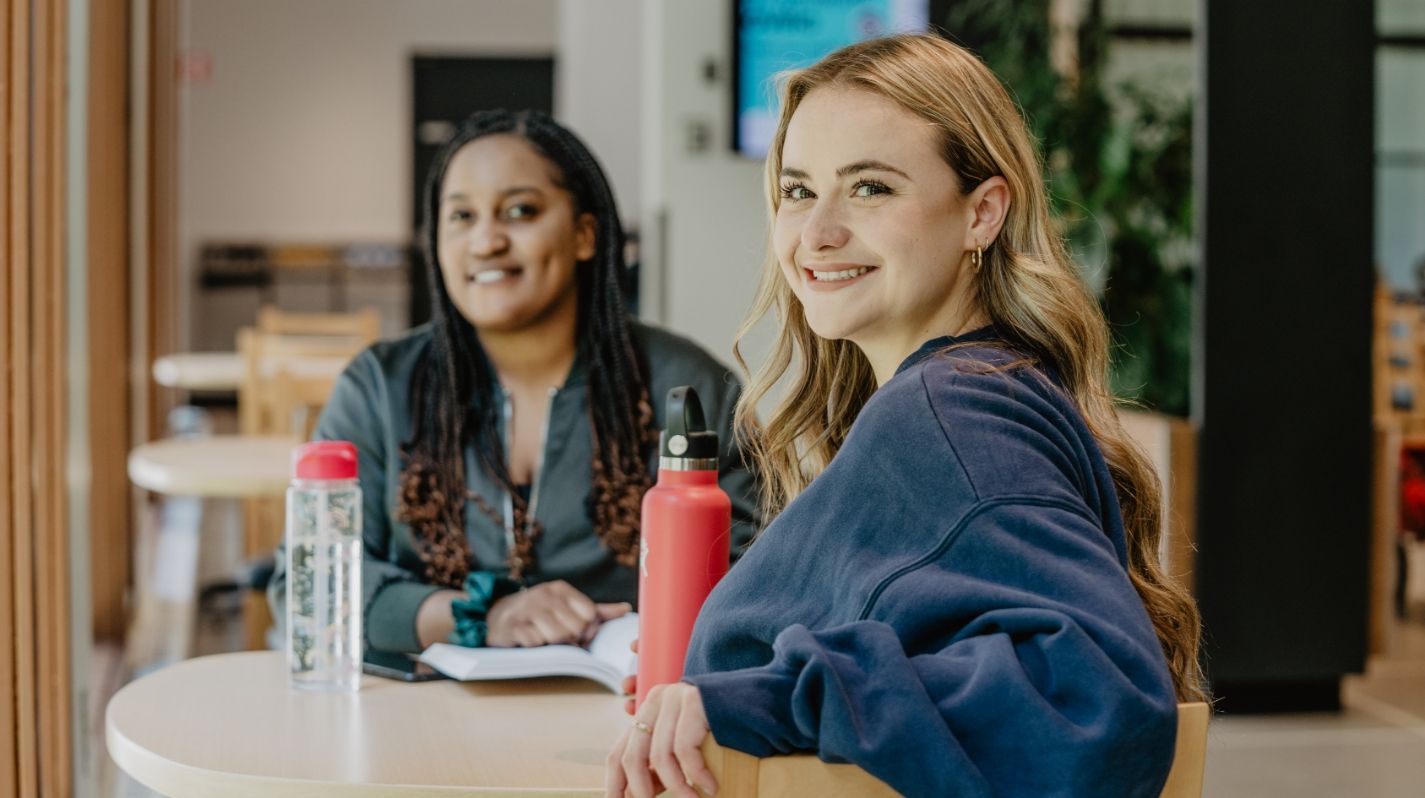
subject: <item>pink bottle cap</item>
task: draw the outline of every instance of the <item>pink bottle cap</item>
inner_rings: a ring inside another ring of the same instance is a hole
[[[299,446],[293,453],[293,476],[298,479],[309,480],[345,480],[356,479],[358,474],[358,464],[356,448],[352,443],[345,441],[316,441]]]

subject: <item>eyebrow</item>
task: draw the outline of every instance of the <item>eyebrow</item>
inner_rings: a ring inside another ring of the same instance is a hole
[[[839,168],[836,172],[837,177],[845,177],[852,174],[864,171],[886,171],[899,175],[907,180],[911,179],[909,175],[903,171],[882,161],[868,159],[855,162]],[[794,168],[784,167],[781,171],[781,176],[796,179],[807,179],[811,176],[804,171]]]
[[[500,197],[502,198],[521,193],[534,193],[542,196],[544,193],[542,189],[534,186],[515,186],[500,191]],[[464,192],[456,192],[442,196],[442,201],[454,201],[461,200],[468,201],[469,197]]]

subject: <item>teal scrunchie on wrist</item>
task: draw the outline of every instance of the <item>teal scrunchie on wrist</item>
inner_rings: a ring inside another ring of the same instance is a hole
[[[449,637],[450,642],[467,647],[480,647],[485,645],[488,632],[487,616],[490,608],[499,600],[522,589],[518,583],[489,571],[473,571],[468,574],[463,585],[467,597],[453,600],[451,606],[455,627]]]

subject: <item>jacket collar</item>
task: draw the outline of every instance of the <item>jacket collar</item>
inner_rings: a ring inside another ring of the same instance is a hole
[[[904,360],[896,370],[897,375],[919,363],[934,354],[955,345],[988,341],[1003,340],[994,325],[987,326],[970,331],[957,336],[943,336],[932,339],[926,342]]]

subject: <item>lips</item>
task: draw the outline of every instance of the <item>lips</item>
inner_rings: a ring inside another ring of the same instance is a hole
[[[828,290],[847,286],[878,270],[878,266],[840,263],[818,264],[814,267],[803,267],[802,271],[808,285],[815,289]]]
[[[518,276],[523,270],[520,266],[489,267],[467,273],[467,282],[477,285],[487,285]]]
[[[836,282],[849,280],[869,272],[875,267],[865,266],[856,266],[850,268],[835,270],[819,270],[807,269],[812,279],[821,282]]]

